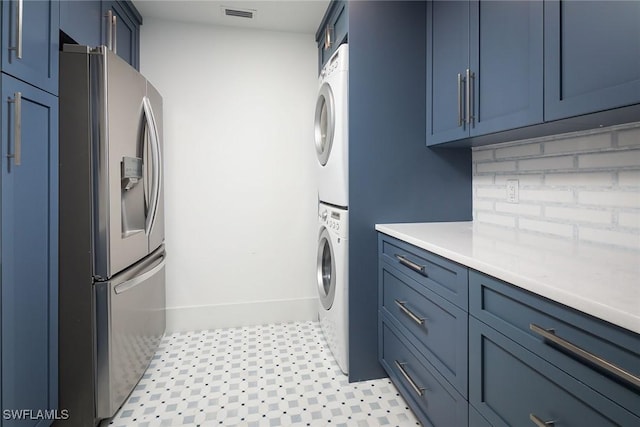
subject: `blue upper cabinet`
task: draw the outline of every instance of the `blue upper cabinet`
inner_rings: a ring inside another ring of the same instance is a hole
[[[484,135],[505,130],[541,123],[543,119],[543,2],[538,1],[472,1],[471,5],[470,35],[471,41],[470,58],[471,72],[475,72],[475,77],[470,83],[472,94],[470,114],[465,115],[471,126],[470,136]]]
[[[8,0],[1,3],[2,11],[2,71],[54,94],[57,94],[58,80],[58,55],[59,37],[58,33],[59,21],[59,3],[55,1],[38,1]]]
[[[464,97],[465,88],[463,79],[469,66],[469,33],[470,7],[467,1],[439,1],[427,3],[427,141],[428,145],[461,139],[469,136],[469,129],[464,119],[464,113],[466,101]]]
[[[434,1],[427,5],[427,145],[433,145],[540,123],[543,119],[543,8],[541,2],[508,2],[486,1],[457,2]]]
[[[100,1],[77,1],[65,0],[60,2],[60,29],[76,43],[91,46],[97,46],[103,44],[105,36],[103,34],[106,23],[106,17],[103,16],[102,9],[102,5]]]
[[[546,1],[544,5],[545,35],[545,120],[548,121],[636,104],[640,102],[640,1],[577,2],[567,1]]]
[[[348,33],[348,5],[346,1],[342,0],[334,1],[329,6],[327,10],[320,26],[316,34],[316,41],[318,45],[318,49],[319,71],[328,60],[340,44],[346,42]]]
[[[0,220],[1,226],[1,319],[0,396],[3,414],[8,410],[52,410],[58,408],[57,312],[58,302],[58,260],[57,256],[58,238],[58,174],[58,98],[2,72],[1,83],[2,92],[1,115],[1,147],[2,151]],[[51,425],[49,420],[20,420],[4,419],[2,427]]]
[[[102,1],[103,16],[107,16],[107,20],[111,19],[111,27],[107,26],[105,33],[107,38],[107,45],[109,45],[108,37],[112,36],[111,48],[122,58],[135,68],[139,70],[139,27],[143,20],[131,2],[113,1]]]
[[[133,4],[129,1],[72,1],[68,0],[60,2],[60,29],[75,43],[91,46],[105,45],[113,50],[122,58],[134,67],[139,70],[139,28],[142,23],[142,18]]]

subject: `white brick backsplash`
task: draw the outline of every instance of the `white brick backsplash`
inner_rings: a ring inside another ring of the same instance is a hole
[[[546,185],[555,186],[588,187],[610,187],[613,182],[613,172],[597,172],[585,173],[567,172],[565,173],[546,173],[544,181]]]
[[[563,237],[573,238],[573,225],[569,224],[560,224],[546,221],[532,220],[524,218],[520,218],[518,222],[520,229],[556,235]]]
[[[514,172],[516,169],[516,161],[505,161],[502,162],[477,163],[477,173],[490,172]]]
[[[577,207],[567,207],[549,206],[545,208],[545,216],[549,218],[558,219],[562,219],[574,222],[580,222],[602,224],[612,224],[612,212],[593,209],[588,209]]]
[[[606,133],[600,134],[582,136],[546,142],[544,145],[544,154],[571,153],[589,151],[598,151],[598,150],[611,147],[611,142],[612,138],[610,133]]]
[[[622,147],[635,146],[640,146],[640,127],[635,128],[623,130],[618,131],[618,146]]]
[[[496,202],[489,200],[476,200],[473,205],[474,209],[479,210],[493,211],[494,209],[494,203]]]
[[[635,171],[620,171],[619,173],[618,184],[621,186],[627,186],[640,187],[640,170]]]
[[[620,207],[627,207],[640,209],[640,192],[628,191],[624,192],[604,191],[580,191],[578,194],[578,203],[582,205]]]
[[[478,162],[489,161],[494,159],[493,152],[494,154],[494,150],[490,149],[492,150],[473,150],[472,153],[472,161],[474,162]]]
[[[476,196],[479,198],[488,198],[504,200],[506,199],[506,188],[486,187],[478,187],[476,190]]]
[[[518,170],[522,171],[558,169],[572,169],[574,164],[574,156],[555,156],[553,157],[544,157],[531,159],[521,160],[518,161]]]
[[[498,159],[510,158],[519,157],[529,157],[533,156],[540,155],[542,151],[542,144],[538,143],[528,143],[530,144],[512,146],[499,148],[495,149],[495,158]]]
[[[618,218],[618,224],[622,227],[626,227],[631,228],[640,229],[640,212],[620,212]]]
[[[593,242],[640,249],[640,122],[620,126],[482,147],[473,150],[474,175],[473,184],[474,221],[499,225]],[[519,203],[506,203],[506,182],[516,178],[519,182]]]
[[[519,203],[512,203],[496,202],[495,207],[495,211],[503,213],[509,213],[521,215],[536,216],[540,216],[542,210],[542,206],[538,205],[527,204]]]
[[[573,191],[569,190],[545,189],[532,190],[526,189],[521,189],[519,192],[520,200],[542,202],[567,203],[573,203]]]
[[[617,167],[640,166],[640,150],[622,150],[622,151],[599,153],[578,155],[578,167],[582,169],[585,168],[608,168]]]
[[[473,180],[473,184],[474,186],[483,185],[493,185],[494,183],[494,175],[476,175]]]
[[[580,227],[578,232],[579,236],[579,239],[589,241],[606,244],[625,247],[640,250],[640,234],[611,230],[600,229],[584,227]]]
[[[483,212],[477,212],[477,216],[476,220],[484,223],[488,223],[502,226],[511,227],[515,227],[515,217],[506,215],[499,215]]]
[[[519,186],[538,186],[542,184],[542,180],[543,176],[541,174],[533,173],[526,174],[495,175],[495,185],[506,185],[507,181],[510,180],[517,179],[519,182]]]

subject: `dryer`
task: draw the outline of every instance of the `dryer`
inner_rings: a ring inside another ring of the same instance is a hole
[[[327,204],[319,203],[319,222],[317,264],[317,287],[319,298],[318,307],[319,313],[318,317],[323,333],[331,351],[343,373],[348,374],[348,215],[348,211]]]
[[[342,44],[330,58],[321,71],[319,79],[319,91],[315,110],[314,133],[315,147],[318,160],[318,193],[320,201],[334,205],[344,207],[348,206],[348,44]]]

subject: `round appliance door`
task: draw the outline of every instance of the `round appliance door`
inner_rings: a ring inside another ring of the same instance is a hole
[[[336,272],[335,263],[336,261],[329,233],[327,229],[323,227],[319,239],[317,259],[317,280],[318,292],[321,303],[325,310],[328,310],[332,307],[336,290]]]
[[[322,166],[326,165],[329,158],[333,142],[335,123],[335,107],[333,94],[330,85],[325,82],[320,89],[316,105],[315,116],[314,135],[316,151],[319,162]]]

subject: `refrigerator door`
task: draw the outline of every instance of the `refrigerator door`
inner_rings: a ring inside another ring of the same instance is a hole
[[[144,170],[147,163],[152,163],[153,159],[145,157],[146,136],[149,124],[145,110],[146,81],[144,77],[109,50],[99,46],[96,53],[89,55],[92,78],[92,135],[94,155],[95,267],[95,277],[106,280],[149,254],[147,227],[150,212],[145,195],[154,184],[145,178]]]
[[[165,329],[165,256],[163,245],[158,250],[142,261],[119,274],[109,281],[95,283],[96,322],[97,332],[96,409],[97,419],[112,417],[139,381],[157,349]]]
[[[154,138],[147,137],[149,143],[145,145],[149,154],[144,157],[154,161],[145,162],[145,173],[151,178],[157,173],[157,187],[149,186],[149,193],[147,197],[149,210],[153,209],[153,216],[148,216],[149,226],[148,236],[149,242],[149,252],[152,252],[164,242],[164,202],[163,159],[163,109],[162,98],[158,91],[147,81],[147,99],[146,103],[148,112],[145,115],[152,126],[147,127],[146,135],[154,135]],[[157,156],[153,155],[154,143],[156,144]]]

